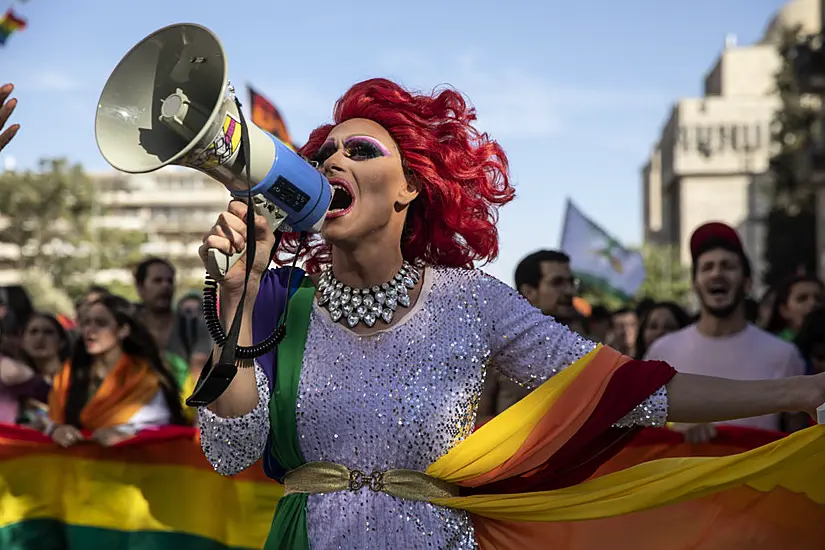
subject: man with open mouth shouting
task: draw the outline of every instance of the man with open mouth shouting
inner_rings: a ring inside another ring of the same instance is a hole
[[[694,290],[700,302],[701,312],[698,322],[653,342],[644,359],[665,361],[681,372],[746,380],[775,379],[801,375],[805,373],[804,361],[794,346],[751,324],[746,319],[745,302],[752,285],[750,263],[736,231],[725,224],[716,222],[703,225],[695,231],[690,241]],[[689,441],[699,443],[711,440],[716,434],[714,424],[677,424],[672,427],[683,432]],[[782,417],[779,413],[749,418],[734,420],[725,423],[771,430],[783,429]],[[788,424],[804,425],[805,417],[787,416]]]

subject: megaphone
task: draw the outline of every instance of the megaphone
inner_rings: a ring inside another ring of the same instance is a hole
[[[98,102],[95,124],[96,141],[101,154],[113,168],[128,173],[148,173],[169,165],[180,165],[198,170],[220,182],[237,198],[252,196],[256,211],[268,218],[273,228],[286,231],[319,232],[332,198],[332,187],[320,172],[278,139],[249,122],[243,124],[234,90],[230,84],[225,53],[218,37],[207,28],[194,24],[176,24],[160,29],[142,40],[125,55],[109,77]],[[227,256],[216,250],[210,250],[208,272],[225,274],[242,254]],[[247,155],[241,153],[244,131],[249,145]]]

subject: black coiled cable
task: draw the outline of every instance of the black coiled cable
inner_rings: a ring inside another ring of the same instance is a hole
[[[286,334],[286,323],[290,299],[290,293],[297,260],[306,238],[306,233],[302,233],[298,249],[289,270],[288,278],[287,291],[284,299],[283,314],[278,326],[264,340],[251,346],[245,346],[237,345],[235,354],[238,359],[252,359],[263,355],[271,351],[282,341]],[[227,340],[227,335],[221,323],[218,312],[218,283],[207,273],[205,279],[203,293],[203,312],[208,331],[214,342],[219,346],[223,347]],[[269,264],[273,260],[283,235],[282,231],[275,231],[276,240],[270,253]]]

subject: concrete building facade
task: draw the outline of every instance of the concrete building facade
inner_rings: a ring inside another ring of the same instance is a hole
[[[690,262],[688,242],[693,230],[703,223],[714,220],[726,222],[739,230],[753,262],[757,278],[763,269],[764,219],[770,186],[769,161],[775,150],[771,137],[774,116],[780,104],[775,87],[775,76],[780,67],[781,60],[776,45],[784,27],[802,26],[807,32],[819,26],[819,0],[797,0],[786,5],[770,22],[760,43],[740,47],[731,36],[726,40],[724,48],[704,80],[703,97],[679,99],[675,102],[659,138],[642,170],[644,241],[654,244],[675,246],[684,265]]]
[[[180,167],[167,167],[149,174],[126,174],[114,170],[90,174],[99,190],[100,212],[91,220],[96,232],[113,228],[145,232],[148,239],[141,251],[144,255],[154,255],[168,259],[179,269],[181,277],[203,277],[204,270],[197,253],[203,236],[228,204],[231,196],[222,185],[197,171]],[[0,285],[19,284],[22,275],[11,268],[18,247],[0,244]],[[116,280],[127,283],[133,280],[129,265],[119,269],[95,270],[95,282],[106,284]],[[94,270],[94,255],[90,267]]]

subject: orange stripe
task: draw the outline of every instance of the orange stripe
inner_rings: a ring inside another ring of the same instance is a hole
[[[105,448],[93,443],[82,443],[66,449],[51,443],[41,443],[0,439],[0,462],[32,456],[55,455],[82,459],[129,463],[148,464],[159,466],[183,466],[200,470],[214,470],[207,460],[199,444],[191,439],[179,439],[162,442],[130,445],[119,447]],[[240,480],[269,482],[274,483],[263,471],[262,464],[259,460],[256,464],[233,477]]]
[[[745,548],[763,550],[822,550],[825,539],[825,509],[805,497],[780,487],[766,494],[745,486],[734,488],[703,498],[636,513],[590,521],[545,523],[502,521],[472,516],[481,550],[510,550],[545,547],[549,540],[556,547],[568,550],[601,550],[618,546],[642,550],[721,550]]]
[[[615,372],[631,359],[608,347],[601,347],[588,364],[571,383],[537,424],[524,442],[512,456],[499,466],[480,476],[461,482],[462,486],[475,487],[501,479],[523,474],[540,466],[545,462],[576,434],[597,407]]]

